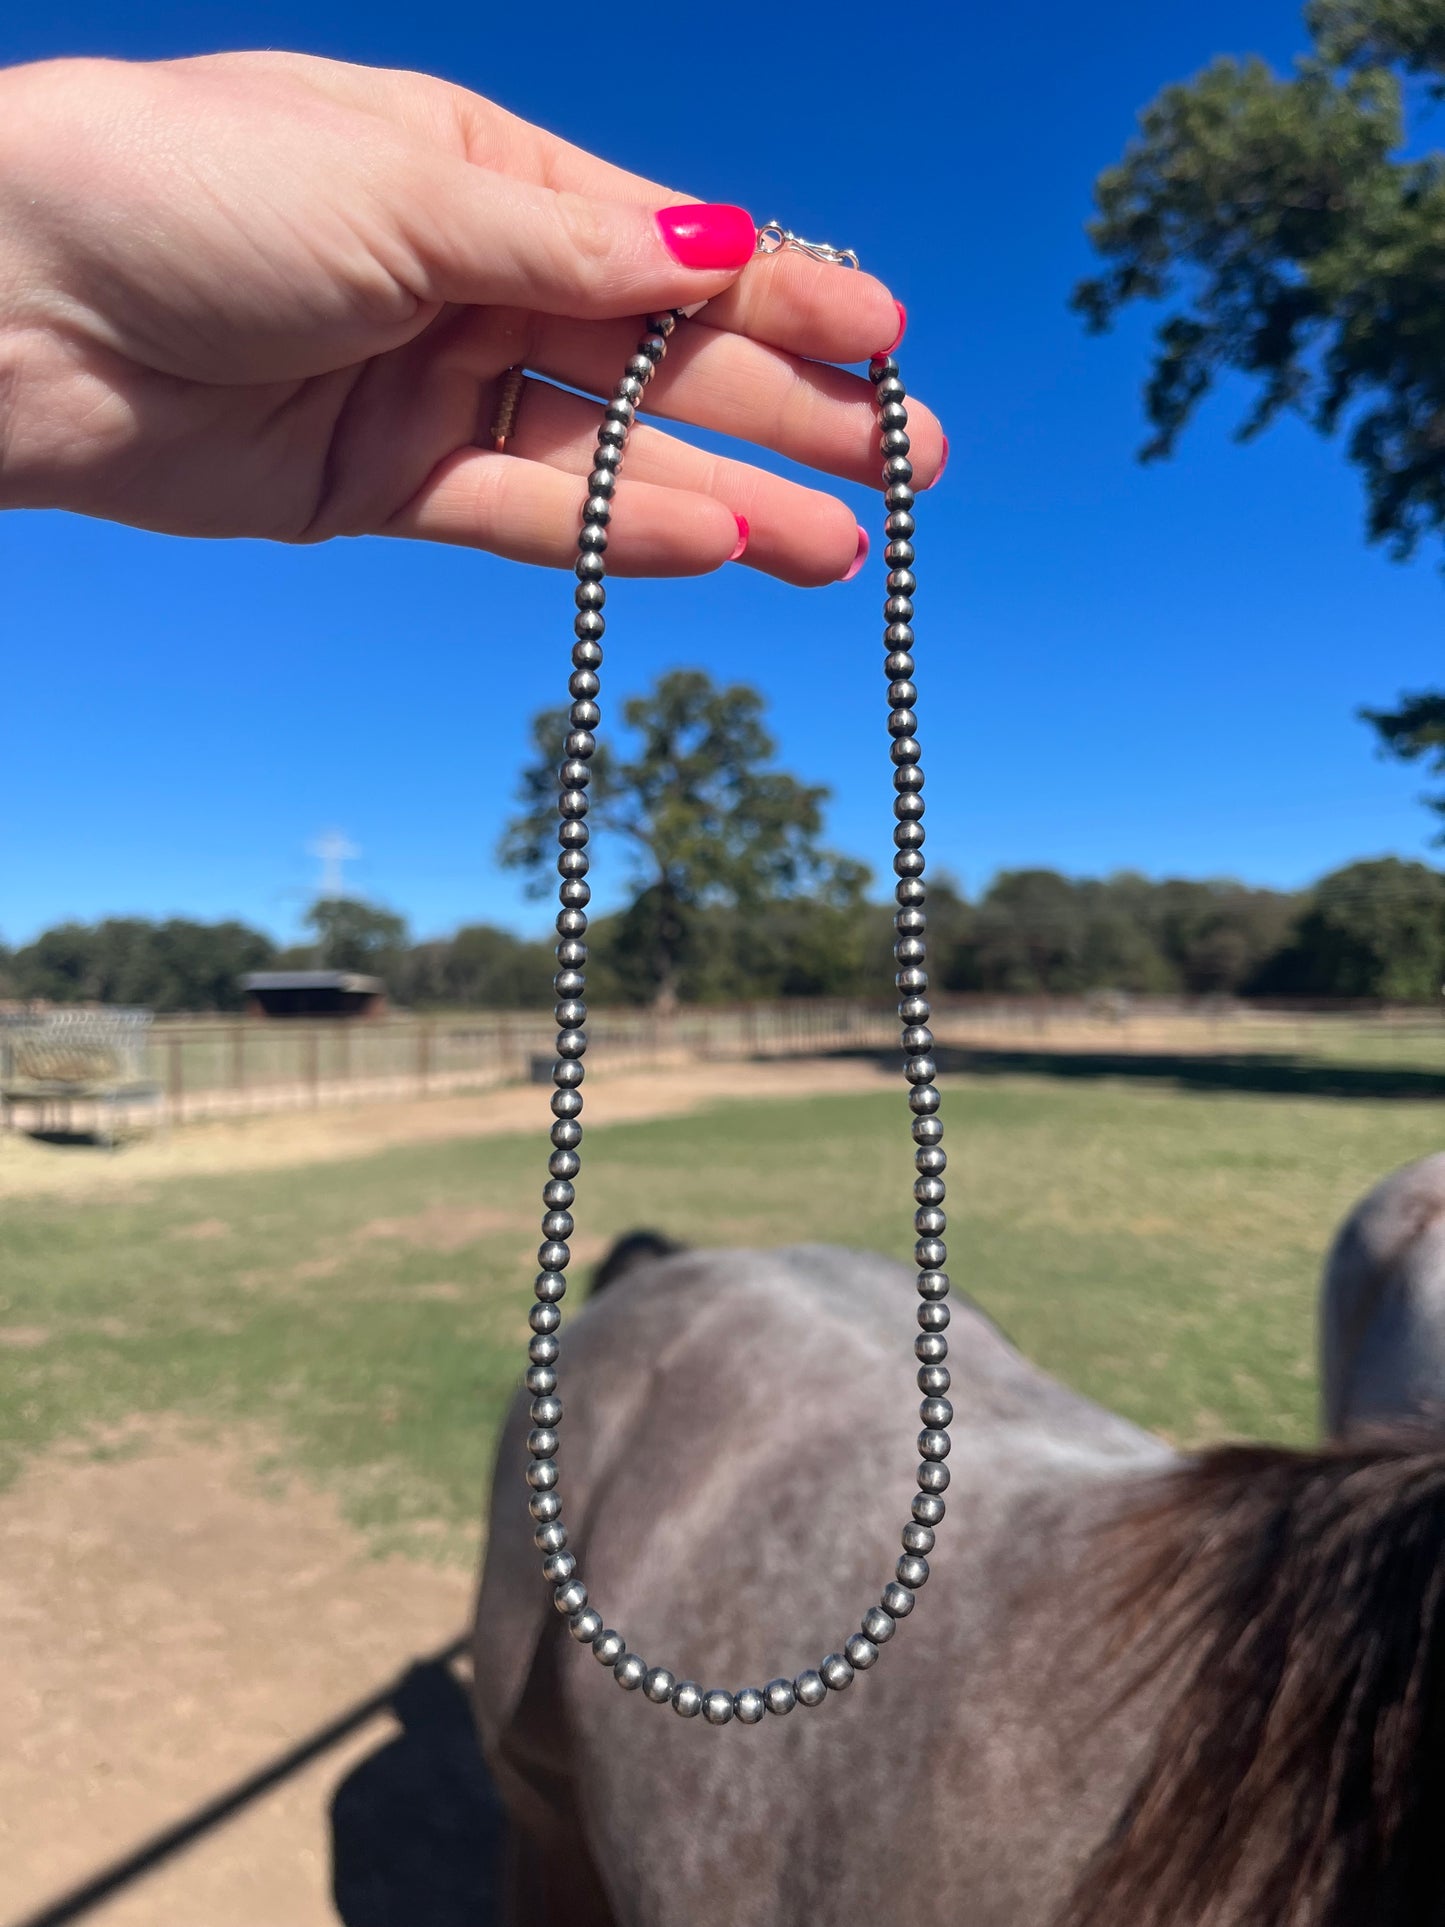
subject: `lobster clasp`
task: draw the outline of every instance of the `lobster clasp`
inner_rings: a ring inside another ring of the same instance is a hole
[[[860,266],[857,253],[850,249],[839,249],[825,243],[809,242],[775,221],[770,221],[758,229],[756,253],[768,255],[787,249],[801,252],[817,260],[856,269]]]

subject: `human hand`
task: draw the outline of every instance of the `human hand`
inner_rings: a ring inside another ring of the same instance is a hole
[[[716,210],[711,266],[680,263],[655,215],[683,197],[596,159],[466,91],[435,79],[283,54],[232,54],[151,65],[70,60],[0,73],[0,505],[58,506],[171,533],[313,541],[341,534],[380,533],[459,543],[531,562],[570,566],[600,408],[552,383],[608,394],[650,310],[709,302],[677,335],[646,397],[649,413],[733,434],[840,477],[876,483],[880,464],[868,381],[823,363],[862,360],[895,342],[902,311],[876,279],[791,253],[755,258],[740,210]],[[745,521],[748,563],[792,582],[816,585],[845,575],[860,544],[853,514],[837,499],[640,424],[634,431],[609,533],[609,572],[684,575],[714,568],[734,553]],[[911,458],[922,487],[940,472],[945,444],[935,418],[910,401]],[[492,449],[498,378],[514,363],[531,369],[506,454]]]

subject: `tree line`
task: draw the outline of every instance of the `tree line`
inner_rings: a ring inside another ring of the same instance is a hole
[[[1200,996],[1350,997],[1428,1002],[1445,983],[1445,876],[1426,864],[1388,858],[1346,866],[1296,895],[1229,881],[1153,880],[1127,873],[1103,879],[1074,879],[1045,868],[1004,872],[974,902],[945,880],[934,883],[928,904],[931,966],[940,989],[1018,995],[1066,995],[1098,990]],[[0,998],[146,1005],[161,1012],[238,1010],[243,973],[270,967],[331,965],[384,976],[394,1003],[415,1008],[535,1009],[551,1003],[551,945],[489,924],[468,925],[445,937],[413,942],[402,917],[352,898],[312,906],[313,943],[287,949],[244,923],[122,918],[59,925],[14,951],[0,950]],[[668,993],[684,1001],[717,1002],[825,995],[887,997],[893,969],[889,915],[859,886],[844,895],[791,894],[747,904],[705,904],[689,908],[668,965]],[[655,943],[656,899],[644,889],[626,909],[597,919],[591,929],[590,997],[594,1004],[655,1002],[663,986]]]

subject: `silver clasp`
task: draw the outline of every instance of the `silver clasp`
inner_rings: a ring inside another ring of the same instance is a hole
[[[827,244],[807,241],[773,220],[758,229],[756,253],[768,255],[787,249],[801,252],[817,260],[856,269],[860,266],[857,254],[852,249],[839,249]]]

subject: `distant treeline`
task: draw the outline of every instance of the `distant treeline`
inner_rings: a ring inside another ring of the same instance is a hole
[[[1227,881],[1150,880],[1132,873],[1082,881],[1041,869],[1001,873],[976,903],[943,881],[931,887],[929,903],[930,963],[936,985],[950,991],[1064,995],[1099,989],[1188,995],[1307,996],[1432,1001],[1445,981],[1445,875],[1424,864],[1390,858],[1348,865],[1297,896]],[[330,966],[371,971],[385,977],[394,1003],[414,1007],[530,1008],[551,1002],[551,946],[486,924],[464,927],[449,937],[413,943],[399,916],[353,899],[313,905],[314,944],[288,950],[240,922],[122,919],[59,925],[16,951],[0,950],[0,997],[146,1005],[160,1011],[237,1010],[243,973],[261,968]],[[888,912],[876,903],[789,897],[741,909],[693,908],[681,936],[678,987],[684,1000],[713,1002],[800,996],[885,994],[893,970]],[[646,891],[629,908],[593,923],[588,991],[594,1003],[647,1003],[655,996],[656,903]]]

